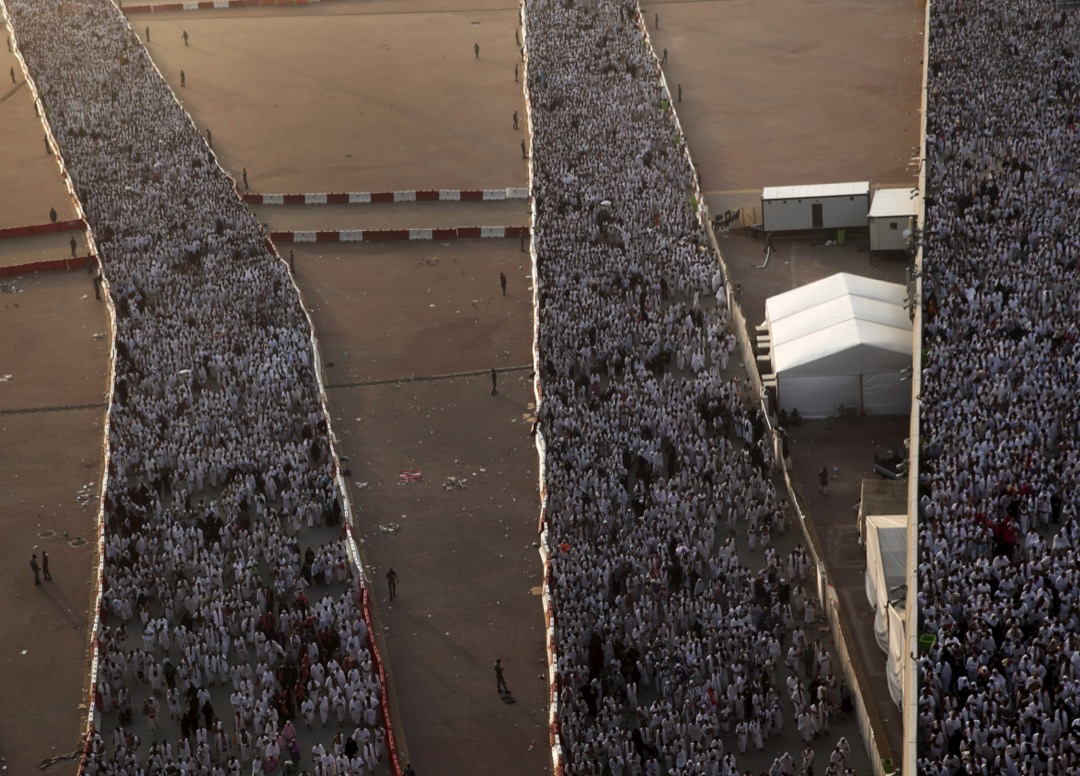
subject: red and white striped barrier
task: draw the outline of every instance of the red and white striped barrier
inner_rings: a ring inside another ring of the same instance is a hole
[[[503,238],[530,237],[530,227],[526,226],[514,227],[470,227],[419,229],[334,230],[320,231],[275,231],[270,233],[270,238],[273,243],[358,242],[407,241]]]
[[[159,12],[208,10],[268,6],[301,6],[320,1],[318,0],[203,0],[199,2],[176,2],[149,4],[121,7],[125,14],[133,14]]]
[[[82,218],[34,225],[0,229],[0,239],[9,239],[70,231],[85,231],[87,227],[85,222]]]
[[[77,269],[87,266],[89,256],[80,256],[65,259],[40,261],[8,266],[0,266],[0,277],[20,276],[42,272],[50,272]]]
[[[321,193],[261,194],[244,193],[240,196],[246,204],[263,205],[362,204],[443,201],[498,201],[529,198],[529,188],[506,188],[502,189],[463,190],[456,189],[432,190],[415,190],[383,192]]]

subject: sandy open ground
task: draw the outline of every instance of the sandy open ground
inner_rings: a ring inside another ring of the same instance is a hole
[[[515,240],[373,245],[293,245],[301,290],[316,322],[335,427],[353,473],[348,484],[375,592],[403,748],[422,774],[549,770],[539,581],[537,459],[530,435],[531,293],[527,258]],[[223,167],[238,179],[246,167],[252,191],[276,193],[508,187],[528,185],[511,114],[525,111],[521,83],[514,83],[516,3],[507,2],[327,0],[302,8],[140,15],[131,19],[141,38],[151,28],[150,52],[203,133],[208,128]],[[762,185],[862,179],[903,184],[914,178],[907,165],[916,137],[921,10],[910,4],[864,4],[851,0],[714,1],[650,4],[645,13],[661,16],[653,44],[670,52],[665,76],[685,91],[678,111],[712,208],[754,203]],[[37,699],[0,707],[0,748],[12,773],[25,773],[45,759],[74,750],[82,724],[93,545],[69,546],[74,537],[93,538],[94,510],[78,505],[76,490],[99,479],[107,346],[92,335],[108,326],[84,272],[19,279],[20,294],[0,294],[0,375],[15,376],[0,386],[0,459],[5,467],[0,512],[6,543],[0,648],[8,697]],[[63,219],[73,214],[24,87],[0,94],[0,227],[44,222],[52,205]],[[520,202],[493,208],[385,211],[259,208],[270,228],[370,228],[366,219],[401,226],[525,224]],[[49,550],[56,581],[35,590],[26,561],[35,544]],[[502,657],[518,703],[504,706],[492,690],[494,657]],[[382,576],[390,565],[398,571],[400,599],[389,605]],[[421,468],[423,483],[398,485],[398,469]],[[498,396],[491,396],[488,369],[500,368]],[[9,262],[17,250],[0,243],[0,263]],[[448,476],[464,480],[464,489],[444,490]],[[508,296],[499,294],[498,272],[509,277]],[[48,772],[74,772],[70,760]]]

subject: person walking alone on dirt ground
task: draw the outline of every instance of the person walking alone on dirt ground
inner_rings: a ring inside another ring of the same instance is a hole
[[[74,236],[70,237],[70,242],[71,254],[72,258],[76,257],[77,248],[77,244],[76,240]]]
[[[657,30],[659,29],[658,13],[654,15],[654,29]]]
[[[180,75],[180,83],[181,87],[186,87],[186,75],[184,70],[181,70]]]
[[[510,692],[504,678],[504,670],[501,664],[501,659],[497,658],[494,665],[494,669],[497,680],[497,690],[499,694],[509,694]]]
[[[246,168],[243,168],[242,175],[243,182],[245,190],[249,188],[248,181],[248,177]]]
[[[499,278],[502,294],[504,297],[506,294],[507,283],[507,279],[504,273],[500,272]]]
[[[37,560],[37,556],[35,552],[30,559],[30,566],[33,572],[35,585],[41,585],[40,574],[40,567]]]
[[[475,56],[478,60],[479,56],[479,53],[480,47],[478,43],[474,43],[474,50]]]
[[[51,223],[56,223],[58,216],[56,211],[54,207],[50,207],[50,219]]]
[[[663,54],[661,60],[661,65],[667,64],[666,63],[668,59],[668,51],[665,47],[663,50]]]
[[[147,43],[149,43],[151,38],[149,26],[146,26],[145,31],[145,38]]]
[[[497,372],[495,368],[492,368],[490,374],[492,384],[491,395],[497,395]]]
[[[829,475],[827,467],[822,467],[818,474],[819,482],[819,492],[823,495],[828,495],[828,491]]]
[[[13,66],[10,69],[10,75],[12,83],[16,83],[16,79],[15,72]]]
[[[521,252],[525,252],[526,248],[525,247],[525,236],[521,235],[519,239],[520,245],[520,250]]]
[[[398,580],[398,576],[392,567],[390,568],[386,575],[390,599],[392,602],[396,596],[396,587]]]
[[[183,39],[186,47],[189,45],[189,36],[186,30],[184,30],[182,34]]]
[[[48,581],[52,580],[51,574],[49,568],[49,559],[47,551],[42,552],[41,566],[42,578]]]
[[[519,127],[518,112],[514,110],[513,117],[513,129],[517,131]]]
[[[524,138],[521,141],[521,150],[523,159],[528,159],[526,144]]]
[[[515,82],[519,82],[519,67],[516,63],[515,65],[514,72],[514,78]]]
[[[519,29],[515,28],[515,41],[516,45],[520,46],[521,45]]]

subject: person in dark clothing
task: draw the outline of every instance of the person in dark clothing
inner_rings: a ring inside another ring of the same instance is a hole
[[[494,665],[494,668],[497,680],[497,691],[501,694],[510,692],[504,678],[504,670],[501,664],[501,659],[497,658]]]
[[[398,576],[392,567],[390,568],[386,575],[391,602],[396,598],[396,585],[398,581]]]
[[[70,239],[70,243],[71,255],[74,258],[77,252],[77,243],[76,239],[73,235]]]
[[[42,552],[41,566],[42,578],[51,582],[52,578],[49,568],[49,559],[47,551]]]
[[[500,272],[499,281],[500,279],[500,284],[502,292],[502,295],[506,296],[507,279],[504,273]]]
[[[30,566],[33,572],[35,585],[41,585],[40,574],[40,567],[37,560],[37,556],[35,552],[30,559]]]
[[[50,209],[49,215],[51,223],[56,223],[58,216],[57,212],[54,207]]]
[[[497,395],[497,372],[495,368],[492,368],[490,373],[492,385],[491,391],[491,395]]]

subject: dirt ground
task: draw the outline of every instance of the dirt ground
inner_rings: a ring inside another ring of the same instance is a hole
[[[0,228],[5,228],[48,223],[50,207],[56,208],[59,220],[75,218],[75,212],[54,157],[46,153],[43,128],[34,110],[32,95],[16,58],[5,47],[0,53],[0,74],[4,79],[0,84],[0,159],[4,160],[0,167]],[[11,68],[15,70],[16,83],[12,83],[8,76]],[[7,25],[0,25],[6,38]]]
[[[350,482],[364,554],[371,568],[403,749],[421,774],[550,770],[547,743],[538,557],[536,553],[537,460],[530,436],[531,291],[527,259],[513,240],[373,245],[292,245],[302,292],[316,322],[337,433],[353,472]],[[238,180],[246,167],[252,191],[277,193],[525,186],[526,172],[510,117],[525,110],[520,83],[514,83],[516,4],[510,0],[423,0],[403,6],[389,1],[328,0],[302,8],[140,15],[131,19],[141,38],[151,28],[150,52],[202,132],[209,128],[221,163]],[[661,16],[654,46],[669,49],[666,77],[685,89],[678,109],[711,208],[756,201],[760,186],[859,179],[902,184],[914,176],[906,166],[916,139],[921,10],[912,4],[864,5],[852,0],[777,0],[766,10],[749,0],[653,3],[645,11]],[[39,704],[8,704],[0,712],[0,748],[12,772],[22,773],[49,757],[70,752],[85,717],[85,667],[92,550],[64,543],[93,531],[93,507],[80,508],[74,492],[99,479],[107,347],[91,336],[108,325],[82,271],[18,281],[23,294],[0,294],[5,332],[19,331],[0,347],[0,372],[16,378],[0,384],[0,459],[11,472],[0,495],[0,521],[11,548],[0,568],[6,592],[0,611],[14,627],[0,629],[0,657],[9,673],[8,696],[37,695]],[[46,155],[26,86],[0,95],[0,227],[43,222],[51,205],[70,218],[55,161]],[[337,216],[311,207],[311,221],[294,209],[259,209],[271,228],[365,228],[375,212],[347,210],[340,226],[319,225]],[[56,581],[36,591],[25,563],[34,544],[50,550]],[[489,693],[494,656],[502,657],[517,704],[505,705]],[[391,565],[398,571],[400,600],[388,603],[381,577]],[[398,469],[421,468],[423,483],[398,485]],[[428,226],[418,204],[400,226]],[[89,404],[86,408],[22,414],[13,410]],[[498,396],[491,396],[488,369],[500,368]],[[31,593],[49,597],[49,606],[26,607]],[[465,489],[444,490],[447,477],[464,479]],[[499,270],[509,277],[507,298],[498,291]],[[0,243],[0,264],[16,251]]]
[[[511,128],[514,110],[524,117],[522,85],[514,83],[516,3],[468,2],[469,10],[456,10],[447,2],[414,2],[404,10],[399,4],[330,0],[307,7],[138,15],[131,24],[145,41],[145,28],[150,27],[149,52],[201,130],[210,129],[222,166],[238,180],[246,167],[253,192],[333,192],[505,187],[525,185],[525,169],[519,146],[522,133]],[[180,70],[184,70],[187,86],[180,88]],[[474,56],[473,43],[480,44],[480,57]]]
[[[673,94],[681,83],[684,98],[676,107],[710,208],[715,214],[733,206],[760,206],[761,187],[771,186],[870,180],[874,185],[915,183],[915,169],[908,166],[918,143],[923,9],[915,2],[866,4],[857,0],[731,0],[675,1],[643,4],[656,53],[669,52],[663,71]]]
[[[3,469],[0,488],[0,525],[7,550],[0,566],[0,609],[5,625],[0,631],[0,663],[3,667],[6,703],[0,705],[0,750],[11,773],[28,773],[46,759],[66,755],[77,749],[86,719],[88,631],[97,547],[97,496],[102,470],[104,402],[108,364],[107,315],[104,305],[95,301],[87,276],[81,271],[6,279],[0,283],[0,381],[0,459]],[[30,553],[48,552],[53,580],[35,588],[29,564]],[[63,761],[47,772],[73,772],[72,761]]]

